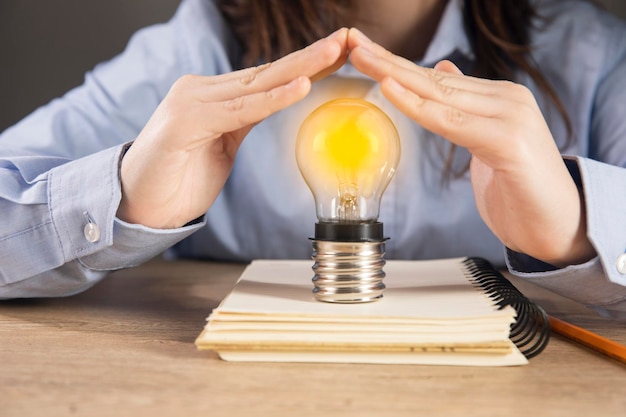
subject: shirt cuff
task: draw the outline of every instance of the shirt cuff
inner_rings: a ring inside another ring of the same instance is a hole
[[[564,268],[542,271],[536,271],[530,272],[516,269],[512,264],[520,265],[514,252],[507,250],[506,263],[510,272],[514,275],[553,292],[592,308],[603,315],[613,317],[626,317],[626,287],[609,281],[598,257],[579,265],[572,265]]]
[[[589,261],[579,265],[573,265],[563,268],[557,268],[524,254],[517,253],[507,248],[505,258],[507,267],[511,273],[559,294],[601,311],[626,310],[626,274],[620,270],[619,263],[624,254],[624,230],[626,230],[626,219],[623,215],[623,209],[626,205],[626,196],[623,192],[626,187],[626,170],[621,168],[580,157],[566,157],[565,162],[574,180],[583,189],[587,218],[588,236],[596,251],[598,256]]]
[[[156,256],[204,226],[203,218],[180,228],[174,229],[154,229],[141,225],[127,223],[115,217],[113,231],[114,238],[112,245],[96,253],[80,258],[79,261],[86,267],[93,270],[100,270],[105,271],[135,266],[140,264]]]
[[[69,162],[50,171],[49,205],[53,223],[60,241],[65,262],[76,260],[89,269],[100,270],[113,270],[137,265],[157,255],[203,226],[203,219],[178,229],[153,229],[140,225],[127,223],[115,217],[121,198],[121,187],[119,173],[121,160],[129,144],[124,144]]]

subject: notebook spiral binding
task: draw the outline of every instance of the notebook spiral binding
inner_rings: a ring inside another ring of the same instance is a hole
[[[499,309],[509,305],[516,310],[516,322],[511,325],[510,338],[523,354],[529,359],[541,353],[547,345],[550,337],[551,330],[548,316],[541,307],[527,298],[507,279],[485,259],[471,256],[463,261],[471,280],[484,290],[487,295],[495,302]]]

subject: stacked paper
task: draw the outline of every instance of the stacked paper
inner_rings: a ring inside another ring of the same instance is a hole
[[[222,359],[234,361],[339,362],[434,364],[493,366],[526,364],[527,360],[509,339],[510,325],[516,320],[513,308],[496,309],[492,300],[468,277],[460,258],[428,261],[389,261],[385,267],[387,287],[381,300],[358,304],[338,304],[319,302],[312,296],[312,261],[285,261],[265,260],[255,261],[247,267],[234,289],[211,314],[204,329],[196,341],[198,348],[216,350]]]

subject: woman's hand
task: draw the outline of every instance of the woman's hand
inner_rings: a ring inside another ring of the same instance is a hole
[[[458,68],[448,61],[441,62],[433,69],[422,68],[409,61],[394,55],[368,39],[358,30],[350,29],[348,40],[353,65],[362,72],[378,81],[385,96],[405,114],[427,129],[470,151],[472,155],[470,171],[477,207],[484,221],[507,247],[557,266],[562,266],[583,262],[593,257],[595,252],[586,236],[585,213],[581,195],[566,168],[549,129],[531,92],[523,86],[509,82],[487,80],[464,76]]]
[[[175,83],[125,155],[121,167],[122,198],[117,214],[120,219],[154,228],[174,228],[179,227],[203,215],[217,197],[231,171],[236,153],[244,138],[254,125],[274,113],[304,98],[310,90],[311,82],[330,74],[342,65],[347,58],[347,29],[341,29],[328,37],[272,63],[217,76],[184,76]]]

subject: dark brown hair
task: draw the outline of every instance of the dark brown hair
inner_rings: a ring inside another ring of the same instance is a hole
[[[474,75],[484,78],[514,80],[514,72],[516,68],[528,74],[541,90],[545,94],[552,100],[563,118],[569,135],[571,135],[572,127],[565,108],[554,90],[545,78],[531,57],[530,30],[534,22],[538,22],[542,19],[531,5],[529,0],[512,1],[508,0],[465,0],[464,14],[466,31],[472,43],[476,59]]]
[[[242,62],[232,63],[237,67],[247,67],[274,60],[296,50],[304,47],[342,27],[353,26],[353,9],[359,1],[350,0],[217,0],[218,6],[234,32],[242,49]]]
[[[251,66],[276,59],[309,44],[341,27],[354,26],[355,8],[359,6],[357,0],[217,0],[217,4],[232,28],[242,49],[242,61],[234,64],[239,67]],[[556,93],[530,57],[530,30],[539,17],[530,0],[464,0],[464,11],[465,29],[472,44],[476,59],[472,75],[485,78],[513,80],[515,71],[519,69],[527,73],[543,92],[552,100],[565,123],[569,136],[572,129],[566,110]],[[452,152],[447,165],[450,167]]]

